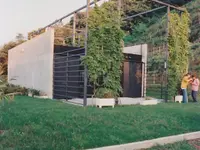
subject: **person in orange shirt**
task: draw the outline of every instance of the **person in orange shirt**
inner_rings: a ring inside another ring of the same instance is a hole
[[[181,87],[183,95],[183,103],[187,103],[188,101],[188,96],[187,89],[188,85],[190,82],[191,80],[192,82],[191,74],[187,73],[189,74],[184,75],[184,76],[181,83]]]

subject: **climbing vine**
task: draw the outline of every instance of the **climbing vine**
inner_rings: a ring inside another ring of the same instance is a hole
[[[184,74],[187,73],[188,69],[189,59],[189,21],[190,23],[189,17],[189,13],[186,11],[180,15],[176,13],[171,13],[170,16],[170,24],[169,29],[168,46],[169,50],[168,67],[168,85],[169,89],[168,91],[170,96],[172,97],[176,95],[178,90],[180,87],[181,80]]]
[[[98,8],[97,4],[94,9],[90,12],[90,16],[88,20],[89,29],[88,42],[88,48],[87,55],[83,59],[83,63],[87,66],[88,70],[89,81],[93,84],[94,88],[94,96],[102,98],[103,97],[114,97],[118,96],[121,91],[122,93],[121,82],[120,84],[121,78],[121,73],[122,73],[121,69],[123,58],[123,54],[122,50],[123,46],[123,42],[122,42],[124,34],[120,28],[120,15],[117,10],[117,6],[115,2],[107,2]]]

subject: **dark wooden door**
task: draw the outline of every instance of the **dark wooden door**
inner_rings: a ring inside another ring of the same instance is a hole
[[[143,66],[142,62],[137,62],[131,59],[134,59],[133,55],[130,59],[125,60],[124,64],[123,65],[122,85],[123,89],[123,97],[130,97],[135,98],[142,97],[142,71]]]

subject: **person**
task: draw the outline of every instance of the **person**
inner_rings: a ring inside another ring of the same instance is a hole
[[[185,76],[184,74],[183,80],[182,78],[181,86],[183,97],[183,103],[187,103],[188,102],[188,98],[187,89],[189,82],[191,82],[192,81],[191,76],[188,72]]]
[[[192,95],[193,102],[197,102],[197,96],[199,88],[199,83],[200,85],[199,80],[196,76],[197,75],[194,75],[192,76],[193,80],[191,83],[192,87],[192,91],[191,95]]]

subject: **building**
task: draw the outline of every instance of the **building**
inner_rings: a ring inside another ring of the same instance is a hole
[[[76,47],[72,47],[54,44],[54,29],[48,29],[46,32],[10,50],[8,54],[8,82],[15,85],[19,85],[24,87],[38,90],[46,94],[49,98],[62,99],[84,98],[84,88],[88,87],[87,88],[87,97],[90,97],[92,94],[92,88],[89,83],[86,85],[84,85],[84,67],[81,63],[81,56],[85,56],[85,52],[84,48]],[[146,73],[147,53],[147,45],[137,45],[139,46],[125,47],[124,49],[125,59],[123,67],[122,84],[124,91],[122,97],[144,97],[146,92]]]

